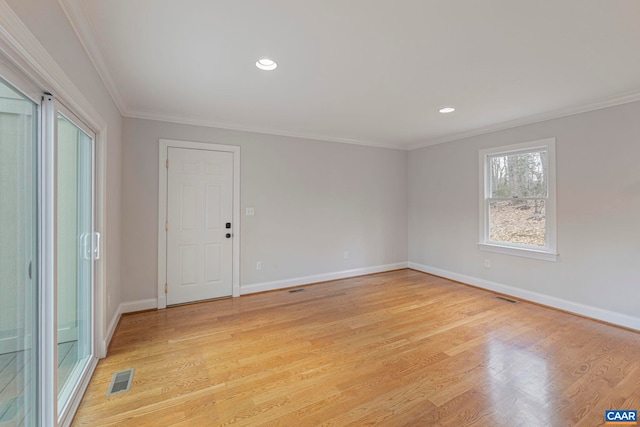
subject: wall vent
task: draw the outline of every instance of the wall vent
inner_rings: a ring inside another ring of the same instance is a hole
[[[109,396],[120,393],[130,390],[134,373],[134,369],[131,369],[119,372],[118,372],[113,375],[108,391],[107,396]]]
[[[510,299],[506,297],[501,296],[497,296],[494,298],[499,299],[512,303],[517,303],[517,301],[512,299]]]

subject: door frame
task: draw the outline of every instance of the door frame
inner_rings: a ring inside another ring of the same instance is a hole
[[[105,236],[109,234],[106,202],[106,165],[107,123],[89,100],[30,31],[5,0],[0,0],[0,52],[4,59],[0,63],[5,79],[39,105],[40,123],[38,139],[38,228],[38,296],[39,300],[38,343],[40,351],[38,366],[38,425],[69,426],[83,393],[77,393],[63,417],[59,418],[57,412],[57,392],[55,378],[57,368],[54,363],[55,334],[54,330],[55,310],[54,300],[55,250],[54,230],[55,220],[55,195],[52,145],[43,140],[43,132],[46,126],[54,126],[46,120],[42,100],[43,92],[51,92],[79,117],[81,121],[95,132],[94,148],[95,160],[95,229]],[[114,330],[107,331],[107,314],[112,310],[107,305],[107,282],[112,276],[107,251],[103,249],[100,262],[95,263],[95,292],[94,333],[97,356],[101,358],[106,356],[106,349]],[[85,390],[90,380],[88,376],[81,384],[81,390]],[[97,364],[97,358],[92,361],[90,368],[91,373]],[[104,238],[100,245],[106,249]],[[111,280],[115,285],[118,280]]]
[[[240,171],[240,146],[177,140],[159,139],[159,170],[158,227],[157,231],[158,245],[158,272],[157,295],[157,309],[166,309],[167,303],[165,288],[167,281],[167,239],[165,226],[167,221],[167,193],[168,187],[167,183],[168,175],[167,168],[168,148],[182,148],[233,153],[233,199],[232,232],[233,236],[232,267],[232,297],[240,297]]]

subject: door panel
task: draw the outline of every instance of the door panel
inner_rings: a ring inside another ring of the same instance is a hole
[[[38,413],[36,400],[37,380],[37,364],[40,354],[38,344],[38,294],[37,289],[38,267],[37,251],[36,181],[37,105],[0,79],[0,425],[14,425],[35,426]]]
[[[180,217],[181,219],[181,230],[195,230],[197,220],[196,218],[198,209],[197,202],[197,189],[195,185],[182,185],[181,192]]]
[[[205,282],[210,283],[220,281],[221,277],[221,273],[222,247],[220,244],[210,244],[206,246],[205,269]]]
[[[232,295],[232,261],[233,239],[225,237],[227,233],[231,234],[231,229],[226,229],[224,224],[232,222],[233,212],[233,153],[169,147],[168,151],[169,167],[168,173],[167,216],[169,225],[167,235],[167,282],[168,286],[167,301],[168,305],[228,296]]]
[[[222,209],[223,205],[222,198],[223,191],[221,185],[207,185],[206,190],[206,225],[207,229],[212,231],[219,230],[223,224],[223,219],[222,221],[223,214]]]
[[[197,284],[198,262],[198,247],[195,245],[183,245],[180,247],[181,259],[180,269],[181,273],[181,279],[179,283],[180,286],[193,286]]]
[[[59,415],[65,410],[79,383],[93,353],[93,270],[94,262],[93,249],[95,242],[94,236],[93,203],[93,172],[94,168],[93,153],[94,138],[79,126],[79,121],[67,111],[58,106],[56,139],[57,159],[57,222],[56,226],[57,232],[57,364],[58,410]]]

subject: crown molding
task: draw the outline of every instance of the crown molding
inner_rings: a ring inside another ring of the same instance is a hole
[[[43,90],[51,93],[69,108],[76,111],[85,123],[95,131],[99,132],[106,128],[106,123],[81,91],[73,82],[39,42],[5,0],[0,0],[0,48],[23,73]]]
[[[63,10],[78,39],[86,52],[118,109],[123,116],[127,116],[127,103],[118,89],[112,72],[108,64],[103,55],[95,35],[96,33],[83,9],[80,1],[74,0],[59,0],[59,3]]]
[[[419,144],[409,146],[406,150],[410,151],[443,143],[450,142],[500,131],[559,118],[602,109],[633,102],[640,101],[640,91],[633,91],[624,94],[606,98],[590,103],[525,117],[475,129],[467,132],[459,133],[435,139],[431,139]]]
[[[207,127],[229,130],[297,138],[349,144],[407,151],[406,146],[399,144],[393,144],[377,141],[360,140],[299,132],[292,132],[281,130],[225,123],[195,117],[169,114],[139,110],[129,111],[126,117],[174,123]]]
[[[354,139],[270,129],[218,122],[218,121],[186,116],[138,110],[130,110],[126,100],[119,91],[111,70],[103,54],[95,35],[96,33],[79,0],[58,0],[78,38],[115,103],[122,116],[127,117],[216,128],[281,136],[293,137],[334,142],[393,149],[406,150],[405,146],[398,144],[391,144],[383,142],[360,140]]]
[[[640,101],[640,91],[634,91],[585,104],[574,106],[503,122],[437,138],[427,139],[415,144],[397,143],[363,140],[298,132],[293,132],[220,122],[202,118],[139,110],[129,110],[127,101],[119,91],[110,68],[102,53],[93,28],[79,0],[58,0],[78,38],[88,55],[120,112],[122,116],[127,117],[232,130],[343,143],[410,151],[439,144],[491,133],[499,131],[596,110],[632,102]]]

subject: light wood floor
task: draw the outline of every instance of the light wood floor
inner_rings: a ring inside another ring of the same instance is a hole
[[[603,426],[605,409],[640,409],[640,334],[531,304],[504,302],[490,293],[411,270],[391,272],[307,286],[304,292],[279,291],[137,314],[123,317],[107,358],[101,361],[75,418],[74,425],[160,426],[269,425],[296,426],[343,425],[428,426]],[[136,368],[132,390],[118,395],[105,397],[113,372]]]

